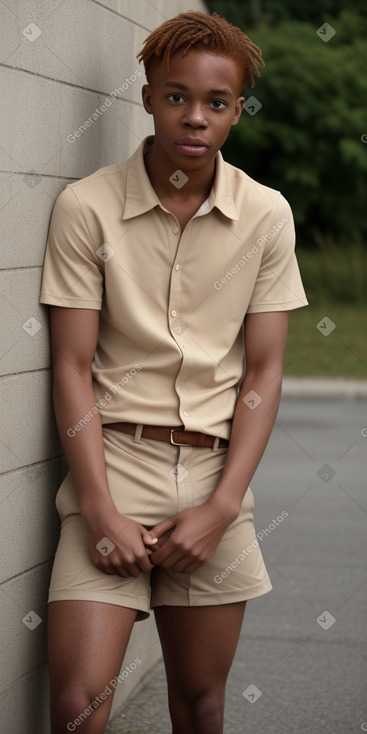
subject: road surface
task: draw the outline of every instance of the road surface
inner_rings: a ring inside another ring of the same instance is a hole
[[[251,484],[256,500],[255,525],[273,587],[270,593],[248,603],[240,642],[228,681],[224,734],[356,734],[367,730],[367,479],[367,402],[363,400],[337,399],[285,398],[282,402],[274,430],[260,467]],[[138,733],[171,734],[166,698],[164,671],[161,663],[147,678],[144,688],[114,719],[108,730],[112,734]],[[282,513],[284,521],[273,523]]]

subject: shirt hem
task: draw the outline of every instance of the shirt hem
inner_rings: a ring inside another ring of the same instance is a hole
[[[304,307],[309,305],[307,299],[300,298],[296,300],[285,303],[276,303],[272,304],[266,303],[261,304],[256,304],[253,306],[249,306],[246,313],[257,313],[283,311],[293,310],[299,308]]]
[[[75,308],[81,308],[97,310],[101,310],[102,302],[100,301],[89,299],[78,299],[63,297],[59,297],[51,295],[52,294],[42,293],[39,302],[46,305],[54,305],[62,307]]]
[[[144,597],[139,597],[135,595],[129,595],[125,593],[112,593],[107,590],[100,591],[70,590],[64,589],[59,591],[53,590],[49,590],[48,604],[53,602],[62,601],[85,601],[109,604],[128,608],[135,609],[138,613],[137,621],[147,619],[150,615],[149,601]]]
[[[227,590],[223,590],[219,587],[217,592],[203,592],[197,593],[189,592],[189,602],[187,592],[179,594],[175,592],[174,595],[169,591],[163,594],[159,592],[159,599],[152,599],[151,606],[153,608],[164,605],[169,606],[183,606],[187,607],[198,606],[209,606],[229,604],[241,601],[246,601],[266,594],[273,589],[270,579],[249,589]]]

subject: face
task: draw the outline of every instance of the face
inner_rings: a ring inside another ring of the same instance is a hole
[[[203,168],[213,161],[214,157],[225,141],[232,125],[236,125],[242,112],[244,98],[238,96],[238,90],[241,86],[240,73],[235,60],[194,48],[184,56],[179,51],[171,57],[170,70],[166,69],[166,63],[159,60],[153,62],[149,76],[150,84],[143,87],[143,102],[146,111],[154,116],[155,136],[155,146],[161,157],[165,158],[177,169],[194,171]]]

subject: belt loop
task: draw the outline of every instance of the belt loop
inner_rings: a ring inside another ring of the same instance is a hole
[[[215,437],[214,443],[213,444],[212,451],[214,451],[218,450],[220,439],[219,437]]]
[[[133,437],[133,441],[136,442],[141,442],[141,436],[143,428],[143,424],[137,424],[136,426],[135,433]]]

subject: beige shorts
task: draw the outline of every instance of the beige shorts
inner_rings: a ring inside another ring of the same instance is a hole
[[[124,578],[117,575],[108,575],[94,566],[89,557],[85,527],[80,515],[75,489],[69,473],[58,491],[56,505],[62,522],[61,535],[55,558],[50,586],[49,601],[68,600],[83,600],[109,603],[139,610],[137,620],[148,618],[150,609],[160,605],[181,606],[196,606],[219,605],[250,599],[267,593],[272,587],[266,570],[253,525],[254,498],[250,488],[246,491],[241,510],[236,520],[230,525],[213,555],[201,568],[190,574],[180,573],[155,566],[150,573],[142,573],[137,577]],[[224,465],[227,449],[211,449],[176,446],[159,441],[134,437],[104,427],[104,446],[109,486],[114,501],[120,513],[149,528],[182,510],[201,504],[210,497],[217,485]]]

